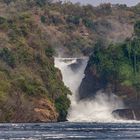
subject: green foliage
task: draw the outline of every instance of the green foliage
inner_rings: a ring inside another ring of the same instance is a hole
[[[12,51],[11,52],[8,48],[4,48],[0,50],[0,58],[4,61],[10,66],[13,68],[15,67],[16,62],[15,61],[15,57]]]
[[[56,98],[55,103],[56,108],[59,113],[59,116],[58,121],[65,121],[67,115],[70,102],[68,98],[67,97],[63,95],[64,96],[60,96],[57,100]]]
[[[0,17],[0,25],[6,23],[7,21],[4,17]]]
[[[45,6],[46,4],[50,4],[51,2],[51,0],[35,0],[36,4],[41,7]]]
[[[12,20],[9,19],[7,22],[8,26],[8,29],[11,29],[9,30],[8,31],[8,36],[10,39],[10,41],[16,44],[17,43],[19,43],[20,37],[28,37],[26,36],[30,33],[30,29],[31,30],[33,25],[31,24],[33,23],[32,18],[31,18],[29,13],[24,13],[26,12],[22,13],[18,16],[17,15],[16,19]]]
[[[45,50],[46,56],[51,57],[53,57],[55,53],[54,49],[51,47],[47,47]]]
[[[2,1],[8,5],[15,0],[4,0]]]
[[[42,23],[46,23],[46,17],[42,15],[40,20],[41,20]]]
[[[140,21],[138,21],[135,23],[134,30],[136,35],[139,36],[140,36]]]
[[[3,17],[0,17],[0,29],[3,30],[7,30],[8,28],[8,26],[7,19]]]
[[[138,3],[134,8],[134,10],[136,14],[140,14],[140,3]]]
[[[53,23],[55,25],[59,25],[57,24],[63,23],[60,17],[56,15],[53,15],[49,17],[50,21],[49,19],[50,23]]]
[[[138,75],[134,78],[133,83],[133,85],[139,93],[140,89],[140,74],[136,74]]]
[[[112,82],[116,80],[117,81],[122,85],[129,86],[131,86],[137,89],[139,89],[140,75],[140,62],[139,64],[140,58],[140,39],[137,37],[132,40],[130,40],[120,44],[111,45],[107,48],[103,49],[102,48],[100,43],[96,44],[95,49],[94,47],[94,52],[90,59],[89,64],[91,66],[96,67],[97,71],[98,74],[108,83]]]
[[[80,17],[78,16],[68,16],[66,19],[67,23],[71,23],[77,25],[79,25],[80,21]]]
[[[18,84],[21,90],[22,88],[22,91],[28,95],[33,96],[34,95],[38,95],[38,96],[42,94],[46,94],[47,92],[45,88],[45,87],[42,86],[41,83],[38,83],[40,82],[35,79],[32,79],[28,77],[24,77],[22,76],[16,80],[17,86]]]
[[[46,4],[46,0],[36,0],[36,4],[40,6],[44,6]]]
[[[84,25],[89,28],[94,29],[94,24],[92,20],[87,18],[84,18],[83,21]]]
[[[51,45],[48,45],[48,40],[46,40],[46,35],[38,25],[33,20],[30,12],[19,12],[19,13],[9,18],[0,17],[0,29],[4,32],[2,35],[6,36],[5,42],[1,45],[3,45],[0,50],[0,89],[0,100],[4,101],[4,96],[10,99],[9,94],[13,96],[18,93],[20,99],[22,95],[23,96],[31,98],[45,98],[50,100],[54,103],[57,102],[57,111],[59,114],[59,120],[65,120],[67,114],[67,110],[70,104],[70,102],[67,97],[67,94],[70,94],[70,92],[64,85],[59,76],[58,71],[54,66],[53,58],[52,58],[54,54],[54,50]],[[8,73],[10,76],[5,78],[6,72],[3,70],[7,69],[7,65],[15,69],[8,69]],[[59,23],[58,18],[54,16],[51,23]],[[50,1],[38,1],[39,6],[44,6],[43,2],[47,3]],[[41,22],[45,23],[47,21],[44,17],[46,16],[42,15]],[[8,115],[9,110],[8,109],[7,113],[9,120],[11,116]],[[63,103],[61,97],[66,101]],[[61,99],[59,104],[57,99]],[[1,69],[3,69],[2,74],[4,75],[1,75]],[[12,84],[13,88],[10,88]]]
[[[1,76],[0,81],[0,101],[2,101],[2,100],[6,95],[8,91],[9,93],[10,85],[11,87],[10,82],[11,81],[9,81],[5,72],[0,71],[0,78]]]
[[[17,61],[21,64],[28,64],[33,61],[32,55],[30,54],[29,50],[25,47],[24,47],[21,46],[17,48],[16,53],[16,57]]]

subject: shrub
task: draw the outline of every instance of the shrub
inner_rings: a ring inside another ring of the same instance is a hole
[[[0,24],[4,24],[7,20],[3,17],[0,17]]]
[[[10,82],[9,82],[5,72],[0,71],[0,102],[6,95],[6,94],[10,88]]]
[[[7,18],[6,20],[4,17],[0,17],[0,29],[5,30],[9,29],[8,28]]]
[[[45,49],[46,56],[51,57],[53,56],[55,52],[53,48],[51,47],[49,47]]]
[[[135,34],[138,36],[140,36],[140,20],[136,22],[134,28]]]
[[[35,0],[36,4],[41,7],[42,7],[47,4],[50,4],[51,2],[51,0]]]
[[[4,0],[2,1],[8,5],[13,1],[15,0]]]
[[[68,110],[70,103],[70,102],[66,95],[63,95],[61,96],[57,99],[55,101],[55,106],[58,112],[59,112],[59,116],[58,121],[65,121],[68,111]]]
[[[49,17],[50,18],[52,23],[56,25],[60,23],[62,23],[62,19],[58,16],[54,15]]]
[[[68,16],[66,19],[67,23],[71,23],[77,25],[79,25],[80,21],[80,17],[78,16]]]
[[[13,68],[14,66],[15,68],[15,63],[16,65],[14,54],[12,53],[13,52],[8,49],[8,48],[4,48],[0,50],[0,58],[4,61],[10,66]]]
[[[42,23],[46,23],[46,17],[45,16],[41,16],[41,19],[40,19]]]
[[[46,94],[47,92],[45,88],[45,87],[42,86],[41,83],[38,82],[34,79],[29,78],[25,77],[27,78],[21,76],[21,77],[17,79],[17,86],[18,84],[21,90],[22,88],[22,91],[28,95],[31,95],[29,96],[33,95],[37,95]]]
[[[20,47],[16,50],[17,52],[16,51],[17,61],[22,64],[24,63],[25,64],[29,64],[29,61],[30,63],[33,59],[32,56],[29,51],[28,49],[27,49],[23,46]]]
[[[83,21],[83,23],[86,27],[94,29],[94,24],[92,20],[87,18],[85,18],[81,21]]]

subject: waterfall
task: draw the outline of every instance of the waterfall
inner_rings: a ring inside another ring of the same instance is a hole
[[[55,67],[59,68],[61,70],[63,78],[63,81],[68,88],[72,91],[72,95],[69,97],[71,101],[71,106],[67,117],[68,121],[77,122],[87,121],[90,122],[110,122],[115,121],[115,119],[112,114],[112,111],[119,108],[122,108],[123,104],[114,94],[109,95],[105,94],[100,91],[98,92],[96,97],[94,99],[90,100],[91,99],[84,101],[78,101],[78,89],[82,80],[84,76],[84,71],[87,65],[88,60],[89,59],[84,57],[82,58],[55,58]]]

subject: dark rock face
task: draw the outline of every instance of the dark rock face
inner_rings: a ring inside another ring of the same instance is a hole
[[[76,62],[72,64],[69,65],[69,66],[72,70],[73,72],[77,72],[80,68],[82,65],[83,59],[76,59]]]
[[[85,99],[89,99],[94,98],[97,93],[98,93],[97,91],[101,90],[106,93],[108,94],[113,93],[119,97],[124,103],[124,105],[128,108],[126,109],[121,109],[115,110],[112,112],[114,116],[114,117],[118,118],[117,117],[124,119],[131,120],[140,120],[140,100],[139,96],[136,91],[132,86],[126,86],[122,85],[117,81],[114,80],[116,79],[110,78],[107,82],[106,79],[97,73],[96,68],[97,67],[90,67],[88,65],[85,71],[85,76],[79,88],[79,98],[80,100]]]
[[[119,82],[114,79],[110,77],[108,78],[110,79],[106,79],[97,73],[96,68],[97,67],[90,67],[88,65],[85,71],[85,76],[81,83],[81,84],[79,88],[79,99],[85,99],[94,98],[97,92],[97,91],[101,90],[106,93],[111,94],[109,93],[113,93],[122,99],[124,103],[124,105],[128,107],[129,108],[133,108],[140,107],[140,99],[135,88],[128,86],[121,85]]]
[[[140,120],[140,108],[136,108],[138,109],[132,108],[134,109],[119,109],[112,112],[113,116],[117,118],[117,117],[121,117],[122,119],[133,120]]]
[[[87,67],[85,71],[85,76],[81,83],[80,87],[79,88],[79,98],[82,99],[94,98],[95,95],[97,91],[98,91],[105,88],[106,87],[106,83],[107,83],[105,79],[99,78],[99,77],[96,73],[96,69],[94,68],[89,69],[87,65]]]

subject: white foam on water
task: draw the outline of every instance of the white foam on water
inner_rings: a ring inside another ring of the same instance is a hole
[[[63,78],[63,81],[67,87],[71,90],[73,94],[69,97],[71,101],[71,106],[67,117],[68,121],[73,122],[101,122],[128,123],[137,123],[137,121],[126,121],[119,119],[121,118],[116,119],[112,114],[113,109],[114,110],[123,108],[123,103],[118,97],[113,94],[108,95],[103,93],[100,91],[99,91],[94,99],[82,101],[78,101],[77,99],[78,93],[78,89],[82,80],[84,77],[84,71],[87,65],[88,60],[87,58],[83,58],[82,63],[79,67],[78,70],[74,71],[71,69],[70,65],[75,63],[77,62],[77,58],[61,58],[55,58],[55,66],[61,70]]]

